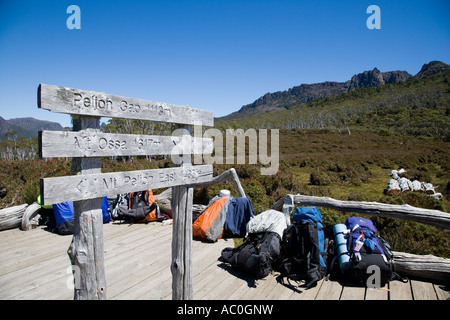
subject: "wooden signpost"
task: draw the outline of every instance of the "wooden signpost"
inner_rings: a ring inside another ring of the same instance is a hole
[[[114,196],[118,194],[159,188],[172,187],[172,212],[173,218],[172,261],[171,266],[173,281],[173,299],[192,299],[192,216],[193,185],[212,181],[212,165],[191,166],[190,161],[190,154],[208,154],[212,152],[212,139],[187,136],[164,136],[115,134],[101,133],[99,129],[100,117],[124,118],[176,123],[190,126],[196,124],[207,126],[213,126],[213,113],[187,106],[181,106],[118,96],[109,94],[50,85],[40,84],[38,88],[38,107],[50,111],[71,114],[73,121],[73,132],[57,132],[44,131],[39,134],[39,151],[41,157],[72,157],[72,176],[41,178],[41,201],[44,205],[70,201],[74,201],[75,229],[72,242],[68,252],[79,283],[75,283],[74,299],[106,299],[106,282],[103,259],[103,234],[101,200],[104,196]],[[170,168],[107,173],[101,173],[100,157],[107,156],[152,155],[161,155],[174,154],[173,149],[183,153],[181,166]]]
[[[121,172],[90,174],[76,175],[63,177],[45,178],[41,179],[41,191],[43,194],[42,198],[45,204],[51,204],[72,201],[85,200],[99,197],[110,196],[114,196],[121,193],[126,193],[145,190],[150,187],[154,189],[199,183],[211,180],[212,174],[212,165],[199,165],[199,166],[144,170]]]
[[[122,118],[146,120],[192,125],[200,123],[204,126],[213,126],[214,121],[212,112],[198,109],[187,106],[179,106],[166,103],[142,100],[86,90],[82,90],[52,85],[40,84],[38,91],[38,107],[49,110],[54,112],[65,113],[73,115],[82,115],[115,118]]]
[[[184,150],[186,148],[190,149],[191,154],[211,154],[213,147],[212,139],[204,138],[196,138],[192,137],[185,148],[186,140],[181,137],[146,135],[118,134],[94,132],[53,131],[44,131],[40,133],[39,141],[41,142],[40,149],[40,156],[45,158],[48,157],[86,157],[143,155],[170,155],[175,145]]]

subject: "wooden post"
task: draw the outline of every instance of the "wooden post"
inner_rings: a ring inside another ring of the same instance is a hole
[[[101,300],[106,299],[106,280],[104,268],[103,227],[103,220],[101,208],[101,198],[83,200],[74,202],[74,216],[75,228],[72,242],[68,250],[68,254],[72,264],[74,272],[80,274],[75,274],[76,284],[75,282],[74,300]],[[73,158],[72,163],[72,175],[99,173],[101,172],[101,167],[100,158]],[[99,127],[100,117],[79,116],[81,117],[73,117],[73,130],[97,130]]]
[[[293,195],[287,195],[284,199],[284,203],[282,208],[282,212],[284,213],[287,225],[288,226],[290,226],[291,222],[291,216],[290,216],[295,207]]]
[[[192,186],[181,185],[172,187],[172,209],[173,225],[172,248],[172,262],[171,266],[172,278],[172,300],[193,300],[193,282],[192,259],[192,218],[193,190]],[[181,167],[191,167],[191,154],[182,154],[181,159]],[[185,133],[189,133],[189,139],[192,132],[192,127],[188,127]],[[186,150],[178,149],[181,152]]]
[[[172,216],[174,221],[173,225],[172,248],[172,261],[171,265],[172,279],[172,300],[189,300],[193,298],[192,271],[192,213],[193,187],[177,186],[172,188]]]

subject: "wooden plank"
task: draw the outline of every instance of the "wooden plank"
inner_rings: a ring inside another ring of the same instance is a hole
[[[316,300],[339,300],[340,298],[343,287],[343,285],[341,282],[337,281],[327,280],[329,281],[323,281],[322,285],[316,297]]]
[[[437,296],[432,283],[419,281],[415,280],[411,280],[411,286],[414,300],[437,300]]]
[[[92,174],[45,178],[41,179],[41,201],[44,205],[64,202],[91,199],[106,196],[113,196],[118,194],[144,190],[169,187],[181,185],[186,185],[211,180],[213,172],[212,165],[201,165],[197,166],[168,168],[164,169],[138,170],[134,171]]]
[[[160,102],[150,101],[113,95],[102,92],[97,92],[44,84],[40,84],[38,88],[38,107],[44,109],[56,112],[77,115],[81,115],[146,120],[194,125],[213,126],[214,122],[213,113],[209,111],[193,108],[189,106],[181,106]]]
[[[434,284],[434,289],[435,289],[438,300],[449,300],[450,298],[450,288],[448,285],[438,284]]]
[[[43,131],[39,133],[40,156],[45,158],[54,157],[90,157],[113,156],[152,155],[169,155],[183,149],[183,153],[196,154],[210,154],[213,150],[213,142],[212,138],[203,138],[189,137],[189,140],[184,137],[174,136],[140,135],[120,134],[80,131],[75,132],[69,131]]]
[[[115,256],[115,254],[111,252],[111,263],[107,264],[113,267],[107,269],[107,277],[109,282],[111,278],[111,285],[108,281],[108,297],[115,299],[122,297],[129,299],[139,291],[140,295],[149,290],[154,290],[153,286],[147,286],[145,282],[154,280],[147,278],[156,278],[160,277],[162,271],[166,275],[165,279],[170,279],[170,271],[168,267],[170,263],[170,234],[166,234],[161,240],[155,241],[155,245],[151,246],[152,250],[148,250],[148,246],[146,244],[131,251],[136,254],[133,254],[128,257],[128,259],[123,259],[119,256]],[[128,276],[124,276],[123,271],[125,269],[133,271]],[[113,263],[117,259],[117,266]]]
[[[247,298],[250,300],[268,300],[268,297],[272,291],[273,291],[276,286],[281,286],[281,285],[277,283],[276,279],[273,275],[272,273],[262,279],[258,279],[257,282],[257,287],[258,291],[257,294],[251,295],[250,294]],[[220,299],[220,297],[217,298]]]
[[[364,300],[365,298],[365,293],[366,289],[365,286],[357,284],[350,283],[346,283],[343,287],[343,289],[341,295],[340,300]]]
[[[400,281],[390,281],[389,284],[389,300],[412,300],[413,298],[412,294],[410,281],[408,280],[409,281],[405,283]]]
[[[368,288],[366,289],[365,300],[388,300],[389,290],[386,285],[385,287],[379,288]]]
[[[292,280],[290,282],[295,288],[295,290],[287,287],[277,282],[271,289],[271,293],[267,296],[267,300],[275,299],[276,300],[315,300],[316,297],[325,279],[323,278],[317,282],[316,286],[309,288],[305,288],[305,280],[297,282]],[[272,275],[276,282],[276,277],[279,276],[279,273],[273,273]],[[284,280],[287,281],[287,279]]]

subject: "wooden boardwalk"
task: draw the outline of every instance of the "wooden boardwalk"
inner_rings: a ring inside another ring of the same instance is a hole
[[[256,280],[218,261],[222,248],[234,246],[233,240],[220,240],[215,244],[193,241],[194,277],[194,299],[206,299],[235,300],[247,299],[270,300],[350,300],[447,300],[450,296],[449,289],[437,284],[413,280],[406,283],[391,281],[387,289],[370,289],[334,281],[320,281],[316,287],[299,293],[293,291],[277,283],[275,273],[261,280]],[[158,223],[128,225],[128,224],[109,223],[104,225],[105,269],[107,284],[107,299],[122,299],[126,300],[145,299],[171,299],[171,288],[172,278],[170,270],[172,230],[172,226],[164,226]],[[0,299],[46,299],[57,300],[73,299],[73,290],[68,287],[72,282],[70,262],[66,252],[73,237],[53,234],[40,227],[29,231],[14,229],[0,232]]]

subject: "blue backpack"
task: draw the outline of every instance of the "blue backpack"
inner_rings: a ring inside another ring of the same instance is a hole
[[[73,202],[65,202],[63,203],[53,204],[53,211],[56,222],[56,227],[55,229],[57,234],[64,235],[69,235],[74,233],[74,227],[75,229],[74,220],[74,211]]]
[[[320,211],[315,207],[297,207],[290,226],[285,229],[283,237],[283,257],[278,269],[281,275],[276,279],[282,284],[296,290],[289,281],[289,279],[297,281],[304,280],[306,289],[315,286],[319,280],[323,278],[327,271],[326,258],[323,257],[326,255],[326,241],[323,230],[322,217]],[[288,279],[288,285],[284,282],[284,278]]]
[[[346,220],[345,224],[349,232],[347,240],[347,249],[350,256],[350,267],[343,273],[350,279],[357,282],[366,282],[368,278],[372,274],[367,268],[371,266],[377,266],[380,271],[380,282],[385,283],[394,278],[393,277],[392,261],[393,257],[390,246],[385,240],[378,236],[375,227],[370,219],[359,217],[351,217]]]

